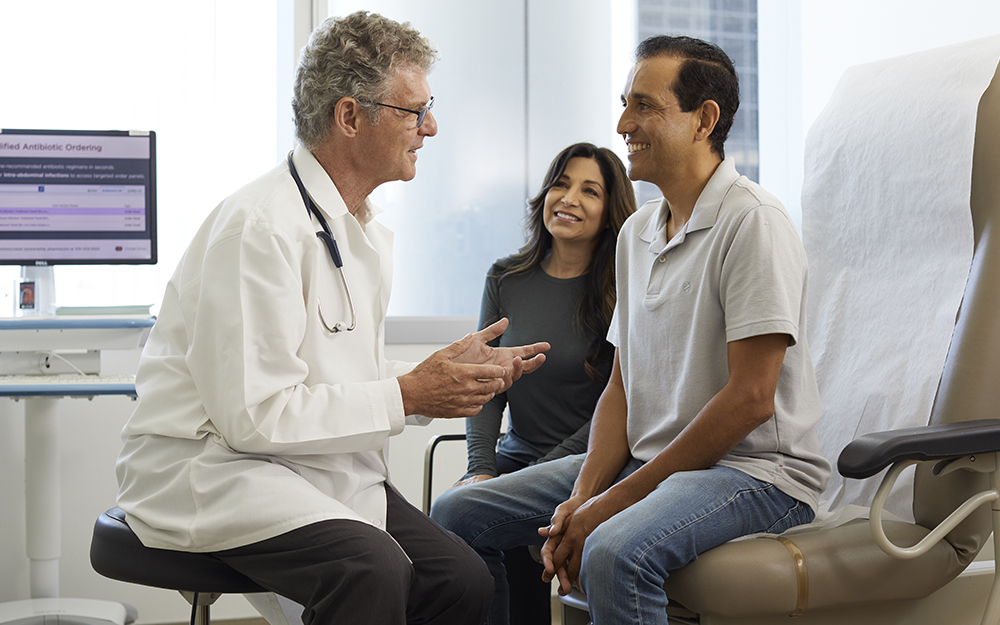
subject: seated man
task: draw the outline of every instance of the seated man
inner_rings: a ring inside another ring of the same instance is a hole
[[[448,491],[435,504],[431,517],[458,534],[483,557],[492,572],[496,589],[489,623],[508,622],[503,550],[520,545],[543,543],[544,578],[558,577],[560,594],[568,593],[575,582],[586,593],[594,624],[667,623],[663,585],[668,574],[704,552],[739,536],[759,532],[776,533],[811,520],[831,469],[820,453],[814,427],[821,411],[810,355],[805,341],[806,257],[793,223],[777,199],[736,172],[733,158],[725,159],[723,146],[738,105],[738,80],[731,60],[718,47],[700,40],[660,36],[642,42],[622,96],[624,108],[618,127],[629,148],[629,178],[656,183],[665,198],[645,204],[622,228],[617,249],[618,299],[608,338],[617,348],[612,377],[595,410],[587,453],[528,468],[508,476]]]
[[[378,222],[368,194],[384,182],[414,178],[418,148],[438,130],[426,75],[436,54],[418,31],[380,16],[361,12],[320,25],[301,54],[293,103],[299,145],[289,159],[224,200],[208,217],[190,245],[168,285],[158,319],[142,355],[137,376],[139,403],[123,432],[124,445],[118,461],[119,505],[145,546],[214,554],[262,586],[303,605],[304,623],[481,624],[490,602],[493,582],[481,560],[466,545],[407,503],[390,485],[386,457],[387,439],[403,430],[407,414],[449,418],[476,415],[484,403],[543,362],[547,344],[492,349],[487,344],[507,328],[505,319],[444,349],[417,365],[387,361],[384,355],[384,325],[392,272],[392,234]]]

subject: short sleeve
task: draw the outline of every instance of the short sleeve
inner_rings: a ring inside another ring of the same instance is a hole
[[[724,260],[720,279],[720,300],[725,313],[727,342],[767,334],[782,333],[790,336],[789,346],[794,345],[798,339],[800,312],[804,302],[807,266],[804,251],[796,230],[784,212],[772,206],[763,205],[748,211],[738,228]]]

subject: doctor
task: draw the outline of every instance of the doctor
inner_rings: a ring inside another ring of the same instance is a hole
[[[209,216],[187,250],[167,288],[158,320],[143,353],[137,376],[138,406],[123,431],[124,446],[118,461],[119,503],[136,535],[149,547],[212,553],[262,585],[305,606],[304,623],[481,623],[492,599],[492,577],[477,555],[410,505],[389,485],[385,451],[388,438],[402,431],[407,415],[442,418],[474,416],[485,402],[543,363],[547,343],[495,350],[486,344],[506,329],[505,320],[456,342],[417,365],[386,361],[384,353],[384,322],[391,284],[391,232],[373,219],[379,211],[367,198],[380,183],[414,178],[418,148],[438,130],[426,75],[436,57],[433,47],[413,28],[364,11],[327,21],[313,33],[298,66],[293,103],[299,146],[286,162],[229,196]]]

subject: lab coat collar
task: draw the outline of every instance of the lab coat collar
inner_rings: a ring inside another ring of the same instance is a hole
[[[328,221],[350,214],[342,197],[329,175],[311,152],[300,144],[295,147],[292,159],[308,193]],[[382,211],[367,198],[358,212],[359,220],[365,225]]]
[[[682,243],[687,233],[714,227],[725,196],[740,176],[735,167],[734,157],[728,157],[720,163],[697,200],[690,219],[681,232],[677,244]],[[658,253],[666,248],[668,242],[666,238],[666,220],[670,206],[665,198],[661,198],[660,203],[638,235],[641,240],[649,244],[652,251]]]

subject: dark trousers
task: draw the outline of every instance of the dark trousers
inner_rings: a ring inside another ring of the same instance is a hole
[[[484,621],[492,600],[493,580],[483,561],[461,540],[438,526],[391,488],[386,486],[388,506],[385,532],[364,523],[352,520],[335,520],[318,522],[254,544],[214,553],[230,566],[272,591],[304,606],[303,621],[306,625],[380,624],[479,625]]]

